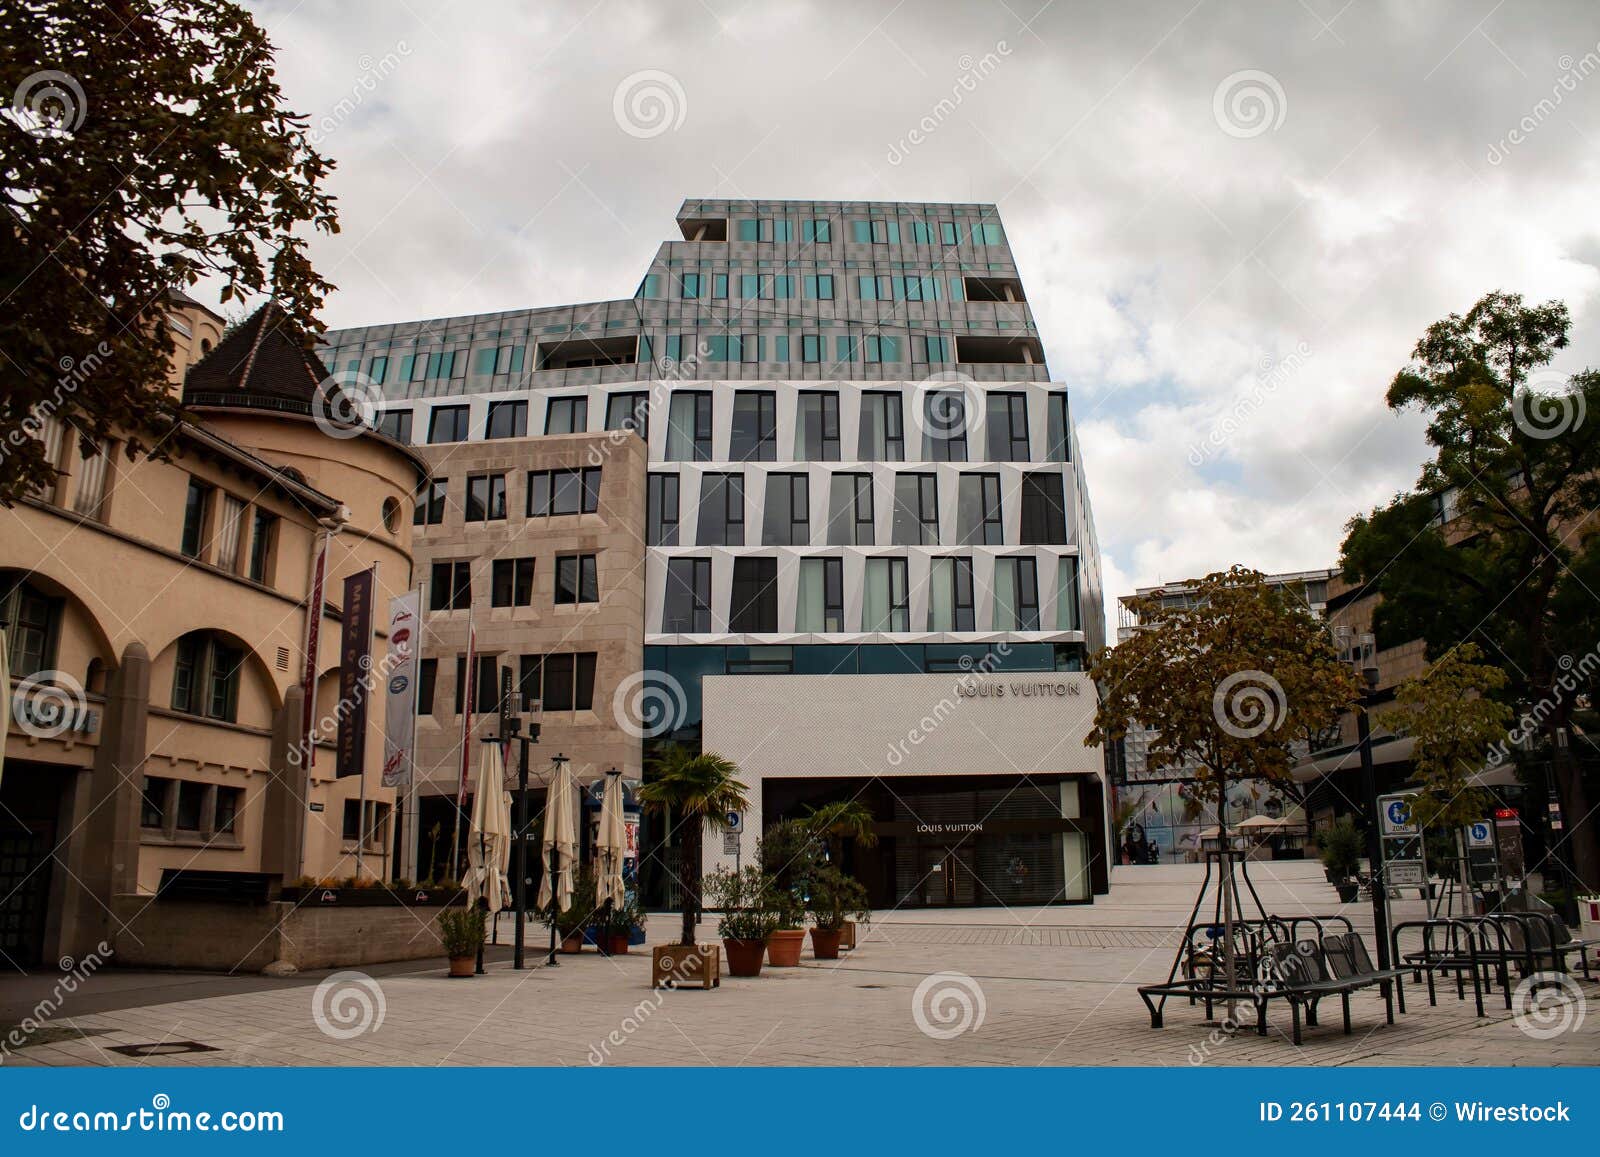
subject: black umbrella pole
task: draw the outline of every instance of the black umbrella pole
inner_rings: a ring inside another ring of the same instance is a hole
[[[550,909],[550,937],[549,952],[546,964],[550,967],[558,966],[557,955],[558,936],[557,929],[558,900],[557,895],[557,872],[556,868],[558,851],[552,846],[548,871],[548,880],[551,892]]]

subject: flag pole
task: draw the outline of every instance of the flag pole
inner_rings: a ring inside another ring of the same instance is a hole
[[[363,758],[363,765],[359,772],[359,794],[355,878],[359,884],[363,870],[363,853],[368,834],[366,805],[367,799],[367,761]],[[358,693],[370,699],[373,680],[371,655],[372,651],[372,633],[375,617],[369,612],[369,627],[365,641],[364,651],[368,660],[368,669],[358,687]],[[371,602],[379,606],[380,589],[378,583],[378,563],[374,562],[371,568],[373,593]],[[363,729],[369,726],[370,715],[363,710]],[[365,742],[363,738],[363,755],[365,751]]]
[[[473,622],[473,610],[469,602],[468,637],[464,679],[461,742],[461,754],[457,792],[455,802],[455,815],[450,872],[458,871],[462,813],[466,791],[469,744],[475,695],[475,676],[476,672],[475,633]]]
[[[402,845],[404,860],[400,866],[402,875],[414,882],[418,880],[418,864],[420,829],[420,817],[416,815],[417,799],[417,748],[420,705],[421,673],[426,633],[426,581],[419,579],[417,586],[417,634],[414,652],[410,730],[409,766],[404,799],[404,813],[402,821]]]

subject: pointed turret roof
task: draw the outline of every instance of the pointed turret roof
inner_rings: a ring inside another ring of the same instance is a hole
[[[313,350],[304,330],[275,302],[268,302],[222,338],[214,348],[187,371],[183,400],[186,405],[216,405],[254,407],[307,414],[311,414],[319,386],[331,373]]]

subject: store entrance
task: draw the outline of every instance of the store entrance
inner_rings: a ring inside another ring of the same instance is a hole
[[[843,867],[866,886],[874,909],[1036,905],[1089,902],[1107,887],[1102,800],[1097,776],[1009,775],[900,776],[888,781],[819,777],[769,778],[762,783],[763,823],[770,824],[780,817],[804,816],[814,809],[839,800],[856,800],[873,812],[875,844],[845,841]]]
[[[975,849],[946,844],[929,844],[918,847],[920,879],[913,889],[920,892],[920,904],[924,906],[953,906],[974,903],[979,889],[974,869]]]
[[[62,772],[58,769],[19,761],[8,763],[0,783],[0,961],[22,968],[36,967],[42,961],[61,796]]]

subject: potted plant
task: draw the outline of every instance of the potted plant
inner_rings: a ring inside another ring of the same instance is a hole
[[[652,987],[694,981],[709,989],[719,984],[720,945],[698,945],[695,941],[704,828],[726,829],[728,814],[745,811],[750,805],[747,786],[739,780],[737,764],[713,752],[696,754],[673,743],[649,763],[650,780],[640,787],[639,797],[645,809],[662,820],[669,831],[676,825],[681,834],[679,879],[682,924],[680,944],[656,946],[652,952]]]
[[[474,973],[476,954],[483,941],[486,930],[485,912],[474,905],[473,907],[452,907],[444,909],[438,917],[441,938],[449,961],[449,977],[471,977]]]
[[[1327,878],[1337,889],[1341,903],[1351,903],[1357,898],[1359,887],[1356,876],[1366,841],[1349,815],[1342,817],[1321,832],[1318,840]]]
[[[581,952],[584,939],[584,932],[595,919],[596,880],[589,868],[581,868],[574,877],[571,905],[565,909],[555,909],[554,899],[541,916],[547,927],[554,924],[561,946],[561,953],[576,954]]]
[[[776,927],[777,916],[772,905],[771,880],[753,864],[737,872],[721,869],[708,879],[706,889],[709,899],[722,913],[718,926],[718,934],[722,939],[730,975],[738,977],[754,977],[759,975],[767,948],[767,939]]]
[[[811,811],[806,820],[813,831],[826,840],[831,860],[842,868],[845,867],[845,841],[851,841],[858,846],[870,848],[878,842],[872,810],[856,798],[829,804]],[[855,919],[846,919],[841,928],[840,948],[847,950],[856,947],[857,928]]]
[[[790,819],[781,821],[767,828],[760,845],[759,859],[763,870],[772,881],[772,905],[776,918],[776,927],[767,938],[768,962],[773,967],[798,967],[805,937],[804,925],[810,880],[820,863],[822,851],[821,839],[806,820]]]
[[[620,906],[609,904],[597,914],[593,925],[597,947],[606,955],[617,955],[628,954],[632,932],[643,927],[646,919],[644,911],[636,897],[630,897]]]
[[[815,959],[838,959],[843,928],[847,921],[867,918],[867,895],[865,886],[835,866],[829,865],[817,870],[811,878],[809,908],[815,924],[810,931]]]

